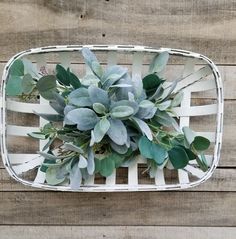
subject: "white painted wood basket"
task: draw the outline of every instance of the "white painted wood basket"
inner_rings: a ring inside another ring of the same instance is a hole
[[[148,67],[151,58],[157,53],[164,51],[168,51],[171,56],[170,62],[167,67],[166,74],[167,80],[170,78],[174,80],[178,76],[183,78],[178,84],[177,89],[184,88],[184,98],[180,107],[176,108],[175,110],[179,117],[179,123],[181,127],[193,124],[198,133],[208,138],[211,142],[212,146],[207,157],[209,168],[207,172],[202,172],[198,167],[196,161],[182,169],[177,170],[157,169],[156,176],[152,181],[139,170],[145,167],[145,159],[138,157],[134,163],[129,165],[123,165],[123,170],[118,169],[110,176],[106,178],[97,178],[97,176],[91,176],[89,180],[85,181],[78,191],[145,191],[185,189],[198,185],[206,180],[210,177],[217,166],[219,160],[222,141],[223,107],[223,93],[221,77],[215,64],[209,59],[203,55],[187,51],[167,48],[162,48],[158,49],[140,46],[133,46],[103,45],[96,46],[89,45],[88,47],[95,52],[99,59],[104,65],[117,63],[129,67],[133,76],[138,74],[143,75]],[[34,139],[29,139],[27,133],[34,131],[45,124],[46,121],[33,115],[33,110],[42,113],[55,112],[44,99],[40,99],[36,102],[25,103],[13,98],[6,97],[5,92],[6,82],[9,72],[9,68],[16,59],[25,58],[31,59],[35,63],[38,68],[44,67],[49,71],[55,67],[55,64],[60,63],[66,67],[70,66],[75,73],[88,70],[82,60],[80,51],[83,46],[71,45],[67,46],[52,46],[33,49],[21,52],[10,59],[5,68],[3,74],[1,88],[1,150],[3,162],[7,170],[12,177],[23,184],[39,188],[45,189],[65,191],[71,191],[69,185],[51,186],[46,183],[45,178],[45,173],[40,170],[39,166],[44,159],[35,152],[42,149],[46,142],[42,141],[36,143]],[[198,100],[197,105],[193,105],[195,98],[205,98],[210,95],[207,103],[203,100]],[[204,128],[203,122],[207,122],[210,127]]]

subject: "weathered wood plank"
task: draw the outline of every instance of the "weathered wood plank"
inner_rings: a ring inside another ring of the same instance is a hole
[[[1,56],[0,60],[5,60],[17,52],[28,48],[47,45],[64,44],[84,44],[88,43],[99,44],[137,44],[153,46],[167,46],[175,48],[182,48],[192,50],[207,55],[218,63],[235,63],[236,57],[234,53],[236,49],[235,43],[236,33],[235,29],[236,19],[235,0],[223,1],[217,1],[211,0],[203,2],[199,1],[177,0],[179,1],[151,1],[133,0],[101,1],[93,0],[89,1],[83,0],[62,1],[24,0],[25,1],[17,0],[13,1],[0,1],[1,16],[0,14],[1,28],[0,45],[5,47],[1,47]]]
[[[202,184],[199,186],[189,189],[185,190],[188,191],[236,191],[236,169],[227,169],[217,168],[212,177],[206,182]],[[0,191],[4,192],[15,191],[40,191],[42,190],[31,187],[23,185],[20,183],[11,178],[5,169],[0,169]],[[167,183],[173,180],[176,182],[178,181],[177,177],[177,173],[169,171],[167,175],[166,176],[166,181]],[[123,180],[124,182],[124,176],[127,176],[126,171],[124,171],[120,170],[119,174],[117,175],[116,180],[121,183]],[[146,175],[142,175],[142,177],[140,181],[143,183],[150,183],[150,179],[149,175],[145,174]],[[101,177],[101,183],[105,181]],[[140,170],[139,174],[141,174],[143,170]]]
[[[236,193],[232,192],[165,192],[123,193],[79,193],[43,192],[1,192],[0,195],[1,202],[0,207],[0,224],[40,225],[137,225],[196,226],[236,226]]]
[[[39,239],[43,238],[46,239],[56,239],[60,238],[81,239],[94,238],[98,239],[102,238],[111,239],[133,239],[131,238],[140,239],[173,239],[171,238],[180,239],[186,238],[197,239],[220,239],[225,238],[230,239],[234,239],[236,234],[236,228],[226,227],[180,227],[144,226],[146,227],[140,226],[0,226],[1,239],[32,239],[30,238]]]

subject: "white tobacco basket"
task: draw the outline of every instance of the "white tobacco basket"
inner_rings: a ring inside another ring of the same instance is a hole
[[[94,52],[103,65],[119,64],[128,67],[132,76],[144,76],[154,55],[166,51],[170,54],[170,59],[164,76],[166,80],[180,78],[176,90],[183,88],[184,96],[180,106],[174,109],[179,118],[179,127],[190,126],[199,134],[209,139],[211,143],[210,150],[205,154],[209,166],[207,172],[203,172],[194,160],[183,169],[174,170],[166,169],[157,169],[155,178],[144,177],[143,170],[146,160],[140,156],[129,164],[122,165],[122,168],[115,170],[111,176],[104,178],[94,175],[84,182],[77,191],[97,192],[114,191],[146,191],[186,189],[200,184],[210,178],[218,164],[222,140],[223,112],[223,92],[221,76],[215,64],[208,58],[200,54],[178,49],[164,48],[154,48],[141,46],[111,45],[86,45]],[[4,165],[12,177],[23,184],[43,189],[65,191],[73,191],[67,182],[61,185],[53,186],[47,184],[44,173],[39,168],[45,158],[35,153],[41,150],[47,142],[32,139],[26,134],[39,130],[47,121],[33,114],[33,110],[40,113],[56,113],[42,97],[36,101],[28,103],[12,97],[6,97],[5,89],[10,67],[15,60],[26,58],[31,60],[39,70],[44,67],[49,71],[55,68],[55,64],[59,63],[66,67],[70,67],[74,73],[78,74],[89,70],[83,62],[80,50],[86,46],[78,45],[69,45],[67,46],[53,46],[37,48],[24,51],[11,58],[4,68],[1,87],[0,105],[1,109],[1,152]],[[120,169],[124,170],[119,174]]]

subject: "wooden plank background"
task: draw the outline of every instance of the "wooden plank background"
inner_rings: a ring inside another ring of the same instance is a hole
[[[37,238],[162,238],[236,238],[236,149],[235,145],[236,111],[236,0],[230,0],[144,0],[31,0],[0,0],[0,71],[11,56],[22,50],[34,47],[62,44],[134,44],[180,48],[194,51],[207,55],[218,64],[224,80],[225,104],[224,132],[222,154],[220,164],[213,176],[208,182],[191,190],[178,192],[113,193],[67,193],[42,191],[27,187],[13,181],[0,163],[0,238]]]

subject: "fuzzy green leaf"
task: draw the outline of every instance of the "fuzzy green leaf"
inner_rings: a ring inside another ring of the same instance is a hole
[[[103,118],[95,125],[94,130],[94,141],[97,143],[101,141],[109,129],[110,127],[110,122],[106,119],[108,118]]]
[[[124,145],[127,141],[127,130],[125,126],[121,120],[115,119],[109,119],[110,125],[110,127],[107,133],[107,134],[111,140],[115,143],[119,145]]]
[[[132,107],[128,106],[117,106],[113,108],[110,113],[111,113],[111,117],[113,118],[120,119],[124,119],[129,117],[134,114],[134,111]]]
[[[88,130],[90,130],[94,128],[96,124],[99,120],[95,112],[87,108],[78,108],[80,109],[75,109],[69,112],[68,113],[66,116],[70,121],[75,123],[76,124],[78,129],[83,131]]]
[[[56,66],[56,76],[60,83],[67,86],[70,86],[70,80],[69,75],[65,68],[62,66],[58,64]]]
[[[160,54],[156,55],[150,65],[149,70],[150,73],[158,73],[164,70],[165,67],[168,61],[169,57],[169,53],[167,52],[161,52]]]

